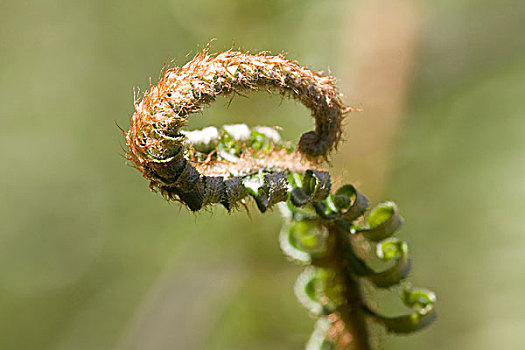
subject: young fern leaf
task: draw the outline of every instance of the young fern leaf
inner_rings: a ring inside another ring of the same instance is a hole
[[[395,333],[409,333],[423,328],[434,319],[434,294],[422,289],[405,289],[401,300],[414,311],[406,316],[384,317],[369,307],[362,291],[363,280],[367,280],[378,288],[388,288],[399,283],[407,277],[410,267],[407,244],[392,237],[402,223],[396,205],[390,202],[379,205],[363,220],[369,201],[351,185],[344,185],[333,192],[330,175],[324,168],[327,158],[341,139],[341,125],[344,115],[352,109],[344,105],[334,86],[334,79],[311,71],[283,57],[230,51],[213,56],[206,49],[181,68],[169,67],[164,70],[159,83],[148,90],[140,101],[136,101],[130,129],[125,135],[128,148],[128,158],[150,183],[150,188],[168,199],[179,201],[195,212],[214,204],[220,204],[230,211],[251,197],[262,213],[279,204],[285,223],[280,235],[281,248],[291,260],[307,267],[294,286],[299,300],[318,319],[314,333],[307,345],[307,349],[371,349],[368,319]],[[315,130],[302,135],[297,146],[281,141],[278,131],[268,127],[249,127],[243,124],[206,128],[194,131],[182,130],[191,114],[199,111],[221,94],[230,95],[245,90],[277,90],[285,96],[296,99],[310,109],[315,120]],[[359,237],[376,246],[376,257],[392,265],[378,272],[368,266],[358,253],[360,246],[354,238]]]

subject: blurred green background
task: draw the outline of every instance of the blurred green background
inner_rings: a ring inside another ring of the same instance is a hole
[[[277,211],[263,216],[256,211],[228,214],[221,209],[194,215],[150,192],[140,174],[124,162],[124,138],[115,123],[127,130],[133,109],[133,87],[148,88],[150,76],[154,83],[164,63],[173,58],[182,65],[211,39],[214,53],[233,47],[255,52],[285,53],[305,66],[334,74],[348,104],[364,109],[346,119],[346,142],[333,162],[335,178],[357,184],[373,203],[388,199],[397,201],[407,222],[399,236],[409,242],[414,264],[410,279],[414,285],[431,288],[438,294],[438,321],[429,329],[410,337],[384,337],[380,345],[386,349],[521,349],[525,341],[525,114],[525,1],[500,0],[411,1],[407,0],[271,0],[33,1],[3,0],[0,4],[0,160],[0,349],[301,349],[314,324],[295,299],[292,285],[301,269],[287,262],[277,245],[280,220]],[[313,124],[306,108],[292,101],[282,101],[278,94],[256,93],[246,98],[221,99],[191,122],[192,127],[240,122],[252,125],[282,125],[287,138],[296,139]]]

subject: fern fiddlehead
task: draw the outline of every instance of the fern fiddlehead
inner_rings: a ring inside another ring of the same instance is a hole
[[[370,307],[364,297],[362,284],[365,280],[377,288],[388,288],[401,282],[408,275],[410,267],[406,243],[391,237],[403,222],[394,203],[388,202],[377,207],[364,219],[369,201],[351,185],[345,185],[333,191],[329,172],[322,165],[340,140],[342,119],[352,109],[345,106],[334,86],[334,79],[311,71],[279,56],[228,51],[215,56],[204,50],[182,68],[170,67],[164,70],[159,83],[148,90],[140,101],[136,101],[130,129],[126,134],[128,158],[150,183],[150,188],[170,199],[179,201],[195,212],[212,204],[222,204],[228,211],[252,197],[261,213],[278,204],[285,220],[280,239],[282,249],[291,260],[308,266],[295,284],[299,299],[318,319],[316,329],[307,347],[313,349],[371,349],[367,320],[374,321],[393,333],[409,333],[420,329],[431,322],[435,315],[433,294],[427,290],[405,288],[401,299],[414,311],[407,316],[384,317]],[[243,124],[206,128],[194,131],[182,130],[191,114],[199,111],[218,96],[260,89],[278,91],[284,95],[298,100],[311,110],[315,121],[315,130],[302,135],[297,146],[281,141],[277,129],[266,127],[249,127]],[[376,245],[376,256],[391,266],[377,273],[357,252],[363,242]]]

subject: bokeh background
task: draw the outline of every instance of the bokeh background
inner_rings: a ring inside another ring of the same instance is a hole
[[[385,336],[381,342],[384,349],[522,349],[525,341],[525,1],[515,0],[455,0],[429,1],[391,0],[266,0],[38,1],[2,0],[0,8],[0,349],[86,350],[99,349],[301,349],[314,324],[295,299],[292,286],[301,269],[287,262],[277,245],[280,220],[277,212],[262,216],[255,210],[230,214],[221,209],[194,215],[150,192],[145,181],[125,161],[123,136],[116,123],[126,130],[133,107],[133,87],[148,88],[150,76],[154,83],[164,63],[175,57],[181,65],[213,38],[212,52],[231,48],[282,53],[306,66],[335,75],[346,102],[363,110],[346,119],[346,142],[332,162],[334,176],[357,185],[375,203],[387,199],[397,201],[406,222],[399,236],[409,242],[414,263],[410,281],[437,292],[439,319],[431,328],[409,337]],[[252,125],[281,125],[287,138],[295,140],[313,124],[306,108],[294,102],[260,92],[247,98],[220,99],[190,123],[192,127],[240,122]]]

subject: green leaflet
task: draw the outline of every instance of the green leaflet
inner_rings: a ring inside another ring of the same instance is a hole
[[[390,238],[376,245],[376,255],[385,262],[395,261],[393,266],[383,271],[368,276],[368,279],[378,287],[381,288],[388,288],[398,283],[402,280],[407,277],[410,271],[410,260],[408,254],[408,246],[406,243],[395,238]]]
[[[413,310],[411,314],[395,317],[387,317],[379,315],[371,310],[367,310],[368,314],[377,322],[381,324],[390,332],[400,334],[406,334],[415,332],[423,329],[432,323],[437,316],[434,307],[436,299],[434,293],[426,289],[421,288],[417,289],[407,288],[402,293],[401,298],[405,305]]]
[[[307,264],[312,262],[312,260],[321,258],[327,253],[327,239],[328,233],[325,227],[319,226],[316,220],[304,220],[300,221],[293,221],[287,225],[284,225],[281,231],[280,240],[281,248],[285,254],[293,260],[299,263]]]
[[[298,278],[295,287],[295,291],[299,301],[314,315],[319,316],[325,316],[335,312],[338,306],[342,301],[341,291],[338,285],[334,283],[334,272],[328,269],[317,268],[308,266]]]
[[[375,241],[379,241],[387,238],[393,235],[393,234],[402,224],[403,220],[398,213],[397,206],[392,202],[386,202],[376,207],[367,218],[368,227],[363,229],[358,230],[358,232],[363,234],[368,240]]]

